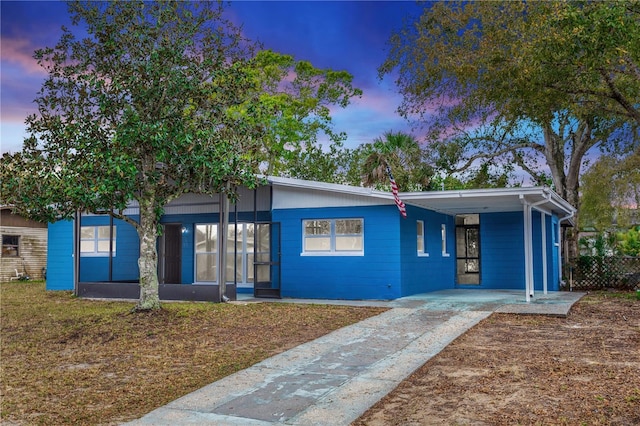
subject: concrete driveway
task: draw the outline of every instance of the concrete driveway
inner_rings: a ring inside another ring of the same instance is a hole
[[[348,425],[393,389],[403,380],[451,342],[493,312],[566,316],[572,305],[582,297],[585,293],[561,292],[537,293],[528,304],[522,291],[498,290],[446,290],[407,297],[391,301],[345,301],[284,299],[271,302],[331,304],[390,307],[388,311],[289,350],[222,379],[155,410],[129,425]],[[264,302],[269,300],[246,297],[234,303]]]

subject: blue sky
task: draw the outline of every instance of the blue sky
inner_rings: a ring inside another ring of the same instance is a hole
[[[346,146],[351,148],[369,141],[389,130],[411,131],[408,123],[397,115],[395,111],[401,99],[395,88],[392,76],[379,81],[376,71],[386,57],[388,50],[387,40],[393,31],[400,29],[406,19],[417,18],[424,7],[410,1],[233,1],[227,9],[228,16],[235,22],[243,25],[243,31],[248,38],[262,42],[265,48],[292,55],[297,59],[307,60],[317,67],[348,71],[354,75],[354,85],[364,91],[363,98],[355,99],[347,109],[334,109],[335,130],[347,132]],[[32,57],[34,49],[54,45],[59,39],[62,25],[72,28],[65,4],[57,1],[2,1],[0,2],[1,14],[0,115],[0,136],[1,152],[20,151],[25,134],[24,118],[35,111],[33,100],[41,86],[44,76],[43,72]]]

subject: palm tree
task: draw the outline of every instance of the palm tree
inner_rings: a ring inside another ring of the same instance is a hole
[[[363,171],[362,182],[364,186],[386,186],[389,182],[388,168],[392,170],[400,192],[423,190],[428,189],[433,172],[432,168],[424,162],[423,151],[414,136],[401,132],[388,131],[381,137],[376,138],[372,144],[365,145],[363,149],[368,152],[362,164],[361,169]]]

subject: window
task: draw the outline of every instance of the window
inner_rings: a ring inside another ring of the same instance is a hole
[[[310,254],[362,255],[364,250],[363,239],[363,219],[314,219],[314,220],[303,220],[303,254]]]
[[[480,284],[480,216],[477,214],[468,214],[464,215],[457,215],[455,219],[456,227],[456,260],[457,280],[458,284]]]
[[[442,252],[442,256],[445,257],[449,257],[450,255],[447,251],[447,240],[446,225],[442,223],[441,228],[441,236]]]
[[[19,244],[20,240],[20,236],[14,235],[2,235],[2,257],[18,257],[20,253]]]
[[[80,251],[82,256],[108,256],[110,249],[110,226],[82,226],[80,233]],[[114,257],[116,252],[116,228],[114,225],[113,230],[112,248]]]
[[[196,225],[196,242],[195,246],[196,266],[196,282],[217,282],[217,240],[218,228],[217,224],[204,224],[202,225]]]
[[[254,260],[257,255],[259,261],[266,262],[270,261],[270,237],[268,224],[239,223],[237,224],[229,224],[227,228],[227,242],[226,281],[233,284],[235,270],[235,281],[239,287],[252,287],[254,280]],[[196,282],[217,282],[218,242],[218,224],[197,224],[196,229],[195,261],[196,267]],[[266,281],[269,277],[269,269],[261,268],[258,272],[259,281]],[[258,234],[257,238],[258,246],[256,251],[254,244],[256,231]]]
[[[426,246],[425,233],[424,222],[421,220],[416,221],[417,243],[417,252],[418,256],[430,256],[426,251]]]

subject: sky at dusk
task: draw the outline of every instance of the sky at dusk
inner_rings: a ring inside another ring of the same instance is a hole
[[[401,100],[391,76],[379,81],[376,71],[387,56],[389,35],[401,27],[406,19],[416,19],[424,7],[410,1],[233,1],[227,8],[227,15],[237,24],[242,24],[245,35],[252,40],[262,42],[265,48],[291,55],[300,60],[307,60],[317,67],[349,71],[354,77],[354,86],[363,90],[364,94],[345,109],[333,109],[335,130],[346,132],[348,136],[345,146],[353,148],[362,143],[369,142],[389,130],[411,131],[408,123],[394,112]],[[55,45],[62,33],[61,26],[72,27],[65,3],[56,1],[2,1],[0,3],[1,12],[0,117],[0,135],[1,153],[21,151],[23,139],[26,135],[24,121],[27,115],[35,112],[34,100],[46,75],[32,57],[34,50]]]

